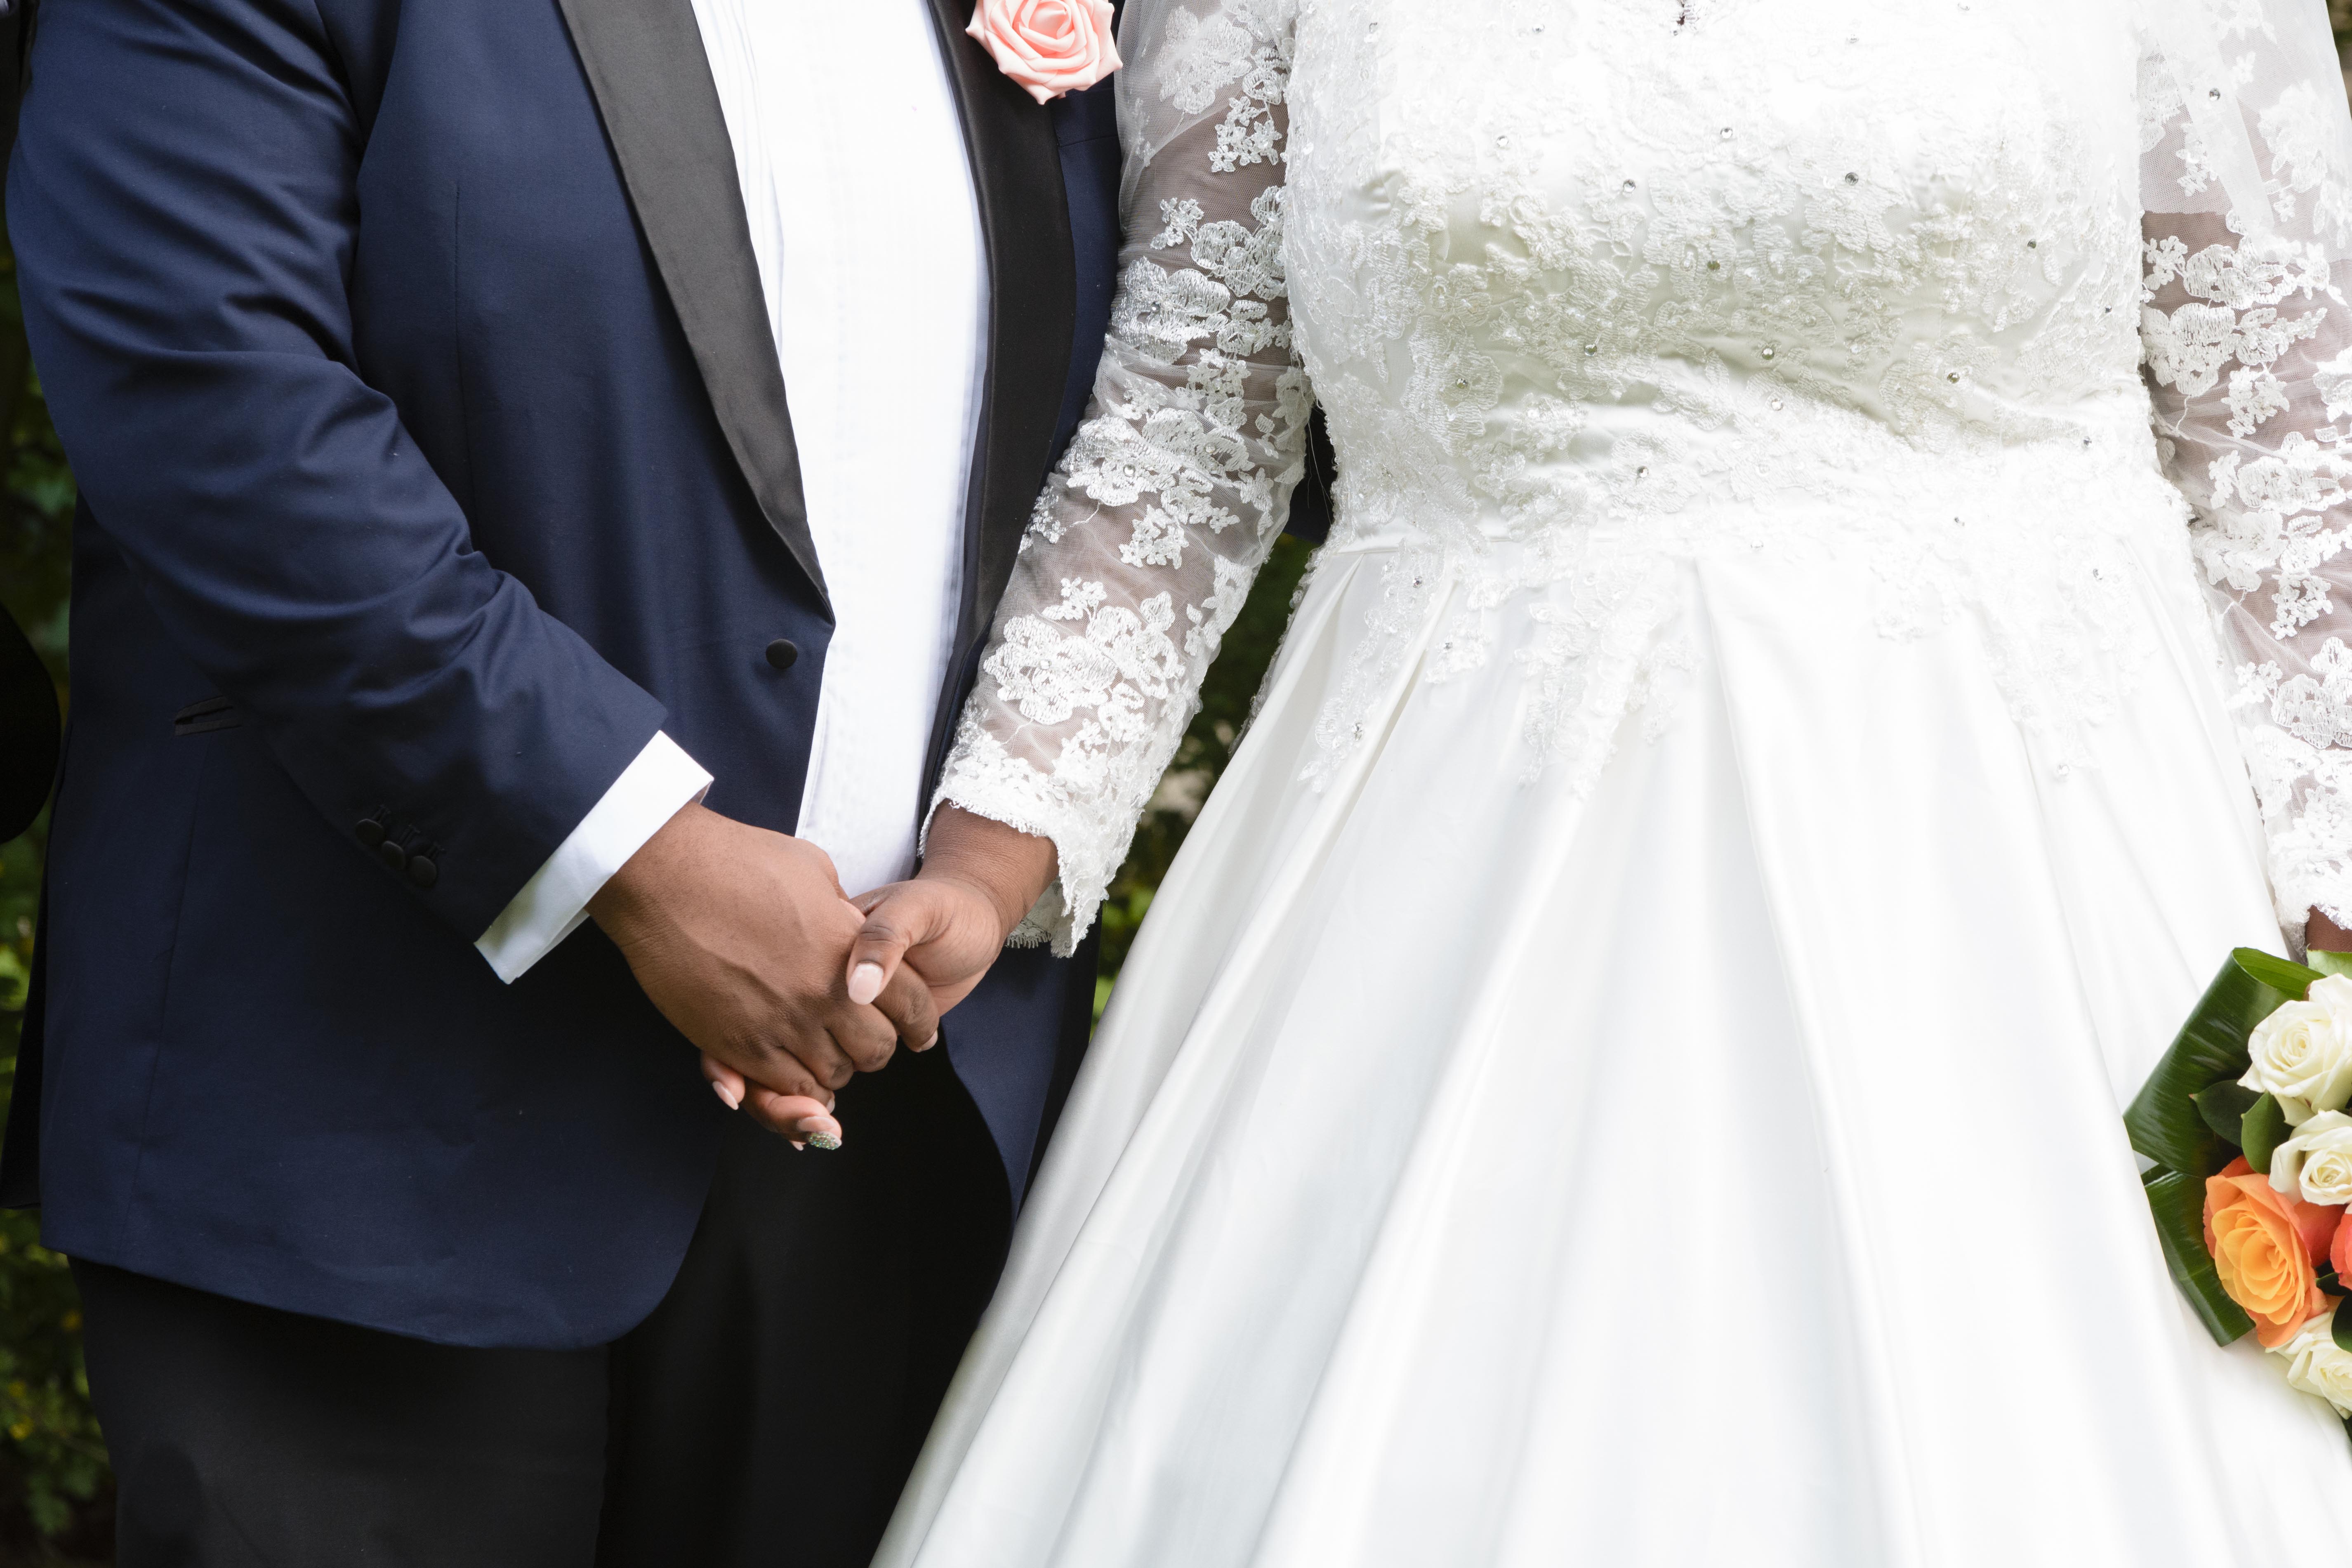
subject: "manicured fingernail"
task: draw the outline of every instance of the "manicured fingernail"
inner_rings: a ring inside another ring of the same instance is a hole
[[[831,1151],[841,1148],[840,1128],[830,1117],[811,1116],[803,1118],[795,1124],[797,1131],[804,1135],[808,1145],[821,1150]]]
[[[935,1031],[930,1037],[924,1044],[912,1047],[917,1053],[927,1052],[939,1043],[939,1034]]]
[[[712,1089],[727,1107],[730,1110],[740,1110],[740,1094],[725,1082],[714,1080],[710,1083]]]
[[[884,971],[880,965],[869,962],[858,964],[853,971],[848,983],[848,995],[852,1002],[860,1005],[871,1004],[882,990]]]

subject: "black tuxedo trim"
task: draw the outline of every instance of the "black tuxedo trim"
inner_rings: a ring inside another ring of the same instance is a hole
[[[693,14],[686,0],[560,0],[635,212],[731,447],[767,519],[822,593],[824,580],[806,518],[798,458],[726,126]],[[966,508],[964,568],[949,685],[940,697],[927,777],[940,765],[980,642],[1008,581],[1029,514],[1047,472],[1076,325],[1076,264],[1059,151],[1051,114],[1003,75],[984,49],[963,34],[969,0],[928,0],[960,111],[977,199],[990,284],[984,378]]]
[[[953,658],[937,712],[926,780],[939,775],[980,645],[1010,578],[1024,531],[1051,463],[1063,387],[1069,375],[1076,320],[1076,269],[1058,143],[1051,114],[1002,72],[985,48],[962,32],[971,16],[970,0],[929,0],[961,112],[977,197],[991,282],[985,377],[967,505],[966,547]]]
[[[798,455],[727,126],[689,0],[559,0],[639,223],[732,450],[768,522],[822,595],[824,579],[807,520]]]
[[[1076,280],[1059,149],[1050,113],[1003,75],[983,47],[961,31],[971,11],[969,0],[929,0],[961,110],[977,196],[991,281],[987,365],[971,481],[977,572],[966,574],[963,614],[991,616],[1011,575],[1020,540],[1047,471],[1075,328]]]

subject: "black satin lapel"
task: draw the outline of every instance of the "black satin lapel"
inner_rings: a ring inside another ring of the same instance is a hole
[[[973,0],[929,0],[961,112],[977,195],[990,281],[987,356],[967,525],[966,616],[984,627],[1009,580],[1021,536],[1045,475],[1069,362],[1076,314],[1075,263],[1059,151],[1050,112],[1002,74],[985,50],[963,33],[972,15]]]
[[[822,595],[824,583],[807,521],[797,451],[726,124],[689,0],[559,0],[637,216],[731,448],[767,521]]]

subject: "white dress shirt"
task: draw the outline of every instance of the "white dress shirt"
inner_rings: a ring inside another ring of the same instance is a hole
[[[824,667],[797,832],[830,853],[851,893],[907,876],[913,867],[929,741],[950,661],[961,574],[964,515],[984,358],[987,284],[982,237],[956,100],[923,0],[692,0],[730,140],[798,447],[808,519],[836,621]],[[711,777],[666,735],[657,735],[477,942],[503,980],[512,981],[584,921],[586,900],[678,809],[708,790]]]

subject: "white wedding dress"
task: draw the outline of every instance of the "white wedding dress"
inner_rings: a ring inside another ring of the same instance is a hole
[[[2318,0],[1132,0],[1123,31],[1130,249],[1094,413],[1040,509],[942,795],[1055,841],[1062,876],[1031,929],[1066,947],[1091,917],[1286,504],[1311,401],[1326,407],[1339,460],[1337,515],[1250,732],[1152,907],[1023,1218],[1011,1263],[882,1552],[889,1568],[2257,1568],[2352,1561],[2352,1449],[2339,1419],[2248,1343],[2217,1350],[2169,1284],[2117,1113],[2233,943],[2276,947],[2311,905],[2352,917],[2352,130]]]

